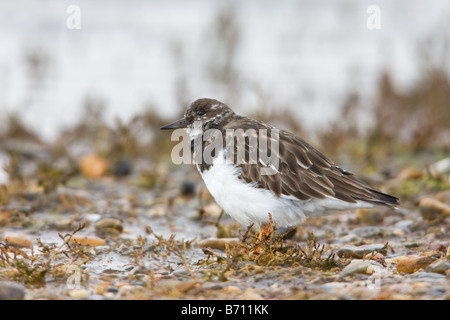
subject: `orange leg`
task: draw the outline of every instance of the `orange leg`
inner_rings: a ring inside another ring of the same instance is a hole
[[[263,239],[263,235],[267,236],[266,237],[273,231],[272,228],[271,224],[267,224],[262,224],[261,227],[260,233],[258,237],[261,241]]]
[[[261,242],[264,238],[267,238],[273,230],[272,224],[268,223],[267,224],[263,224],[262,223],[261,228],[258,238]],[[258,253],[261,251],[261,246],[258,246],[255,251]]]

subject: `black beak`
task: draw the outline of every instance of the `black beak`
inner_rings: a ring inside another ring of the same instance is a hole
[[[163,130],[168,130],[172,129],[185,128],[187,127],[187,123],[185,117],[174,122],[161,127],[160,129]]]

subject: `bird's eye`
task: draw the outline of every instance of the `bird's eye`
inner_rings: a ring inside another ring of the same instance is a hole
[[[205,113],[205,111],[198,111],[197,115],[200,116],[204,115]]]

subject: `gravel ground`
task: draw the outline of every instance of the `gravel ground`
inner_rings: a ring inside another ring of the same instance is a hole
[[[11,195],[11,186],[0,211],[0,299],[286,299],[450,299],[450,260],[449,255],[450,193],[448,189],[433,191],[415,201],[408,201],[397,210],[382,208],[340,212],[308,219],[305,223],[289,230],[275,230],[263,244],[254,236],[256,231],[240,226],[220,210],[205,189],[196,172],[186,165],[175,170],[160,165],[152,189],[142,185],[143,174],[134,173],[124,177],[106,176],[94,179],[81,174],[73,177],[64,185],[47,194],[30,183],[23,196]],[[390,190],[418,178],[410,176],[397,177],[385,183],[382,190]]]

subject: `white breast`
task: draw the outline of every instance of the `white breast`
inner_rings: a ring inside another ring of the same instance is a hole
[[[249,225],[252,223],[259,225],[269,222],[269,211],[274,221],[280,225],[287,225],[306,217],[299,209],[294,213],[286,207],[285,201],[280,198],[278,198],[269,191],[260,188],[256,188],[242,180],[238,178],[240,169],[231,164],[226,162],[220,154],[215,160],[212,166],[201,174],[204,181],[209,191],[216,201],[222,208],[227,213],[243,225]]]

